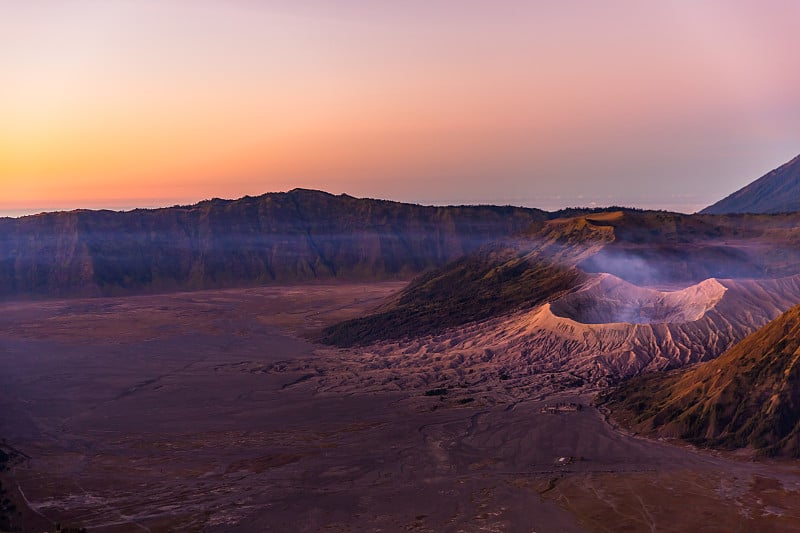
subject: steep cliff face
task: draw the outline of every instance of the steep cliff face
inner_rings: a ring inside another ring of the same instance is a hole
[[[27,293],[60,295],[63,287],[71,287],[80,293],[95,294],[93,264],[86,243],[79,238],[79,216],[76,212],[29,217],[23,220],[13,219],[0,219],[0,296]]]
[[[16,219],[0,219],[0,297],[30,296],[105,295],[169,290],[209,288],[275,282],[288,282],[324,279],[381,279],[404,278],[451,261],[489,242],[504,240],[547,217],[540,210],[505,207],[429,207],[332,195],[318,191],[296,190],[233,201],[213,200],[190,206],[125,212],[83,211],[44,214]]]

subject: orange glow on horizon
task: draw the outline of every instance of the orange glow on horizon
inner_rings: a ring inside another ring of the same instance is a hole
[[[667,195],[678,184],[691,192],[701,181],[710,200],[772,163],[777,164],[800,151],[799,75],[792,53],[800,44],[788,21],[800,8],[790,3],[772,11],[746,3],[736,9],[724,4],[637,7],[614,1],[603,7],[543,7],[515,1],[494,9],[469,2],[460,13],[411,1],[407,11],[355,1],[336,12],[313,0],[303,0],[302,7],[226,5],[200,0],[192,8],[177,2],[121,2],[113,5],[81,1],[70,9],[55,3],[9,8],[17,14],[0,23],[0,70],[9,76],[0,105],[0,208],[120,205],[147,200],[152,203],[254,194],[303,186],[357,194],[425,200],[465,189],[474,198],[601,194],[609,190]]]

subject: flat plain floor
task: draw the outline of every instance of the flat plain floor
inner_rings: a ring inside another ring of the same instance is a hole
[[[324,326],[372,308],[402,287],[400,283],[274,287],[121,298],[1,304],[0,312],[0,435],[8,445],[25,454],[1,477],[19,502],[28,502],[24,518],[29,531],[44,530],[56,522],[86,527],[91,531],[489,531],[552,532],[599,531],[800,531],[800,464],[766,463],[633,437],[613,428],[595,408],[557,415],[539,413],[545,403],[557,401],[591,402],[590,395],[551,391],[534,383],[506,382],[486,370],[447,366],[448,373],[435,372],[442,362],[421,360],[411,380],[408,366],[382,365],[370,349],[338,350],[308,341]],[[451,375],[466,376],[462,383],[441,382]],[[444,386],[450,390],[441,396],[424,393]]]

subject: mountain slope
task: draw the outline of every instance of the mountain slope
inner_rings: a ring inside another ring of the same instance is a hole
[[[608,274],[592,275],[583,283],[559,295],[551,295],[544,304],[430,335],[379,342],[370,345],[366,351],[377,356],[403,355],[411,366],[433,360],[445,367],[452,364],[459,368],[487,365],[509,377],[535,381],[550,375],[568,376],[576,383],[596,388],[642,373],[679,367],[713,359],[796,304],[800,301],[800,276],[773,280],[720,280],[710,279],[678,291],[660,291],[635,286]]]
[[[330,327],[322,337],[325,342],[342,346],[442,333],[446,329],[531,308],[575,290],[588,279],[586,273],[608,273],[632,283],[662,287],[685,287],[711,278],[732,279],[784,278],[800,271],[799,215],[715,216],[694,216],[671,213],[623,211],[597,212],[536,223],[513,243],[483,249],[415,280],[396,299],[369,315]],[[726,328],[724,347],[764,324],[800,300],[788,298],[742,327]],[[658,341],[657,337],[647,340],[643,337],[633,364],[621,375],[628,375],[632,368],[663,368],[668,363],[649,363],[647,343]],[[669,360],[673,363],[693,360],[685,351],[699,346],[690,344],[685,350],[677,350]],[[585,349],[596,355],[598,349],[587,342]],[[589,298],[608,298],[595,293]],[[614,322],[607,318],[597,317],[601,321]],[[649,327],[640,328],[642,336]]]
[[[551,263],[534,260],[509,248],[490,248],[458,260],[454,263],[416,279],[389,304],[371,315],[346,321],[326,328],[320,340],[325,343],[343,347],[389,339],[426,335],[471,322],[509,313],[521,307],[535,306],[549,298],[573,289],[582,279],[582,274],[576,269],[565,268]]]
[[[210,288],[276,282],[292,282],[326,279],[401,279],[443,265],[490,242],[501,241],[548,217],[543,210],[487,206],[461,207],[427,207],[298,189],[287,193],[277,193],[231,201],[213,200],[190,206],[123,212],[101,211],[74,211],[0,220],[0,298],[39,295],[48,296],[103,295]]]
[[[570,217],[534,225],[526,235],[505,244],[487,246],[452,263],[416,279],[396,298],[371,314],[328,327],[323,333],[322,342],[339,346],[346,346],[439,333],[445,330],[471,322],[505,315],[523,308],[530,308],[569,292],[586,280],[586,275],[574,267],[581,259],[596,252],[613,239],[613,232],[609,226],[592,223],[590,217]],[[624,215],[620,212],[595,215],[600,219],[618,218]]]
[[[735,346],[717,359],[685,371],[663,375],[653,375],[631,380],[605,398],[610,408],[635,429],[660,435],[681,438],[700,445],[730,449],[751,447],[763,454],[800,457],[800,305],[791,309]]]
[[[700,214],[764,213],[783,213],[800,211],[800,155],[778,168],[773,170],[745,187],[714,204],[702,210]]]

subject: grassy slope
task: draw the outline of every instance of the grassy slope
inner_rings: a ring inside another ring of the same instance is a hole
[[[459,260],[448,267],[424,275],[414,281],[389,308],[368,316],[351,320],[326,328],[323,333],[322,342],[342,346],[435,333],[451,327],[504,314],[522,307],[535,305],[554,295],[568,291],[581,280],[579,271],[529,259],[525,254],[509,248],[490,248]]]
[[[628,381],[603,399],[624,423],[640,431],[684,439],[698,445],[731,449],[751,447],[763,454],[800,457],[800,305],[790,310],[713,361],[686,370],[641,377]]]
[[[578,286],[586,276],[573,265],[613,239],[613,231],[606,225],[598,225],[584,216],[541,223],[532,228],[527,236],[512,244],[488,246],[477,252],[417,278],[395,299],[373,314],[334,325],[323,331],[322,341],[329,344],[347,346],[435,333],[471,322],[508,314],[519,309],[532,307],[562,295]]]

